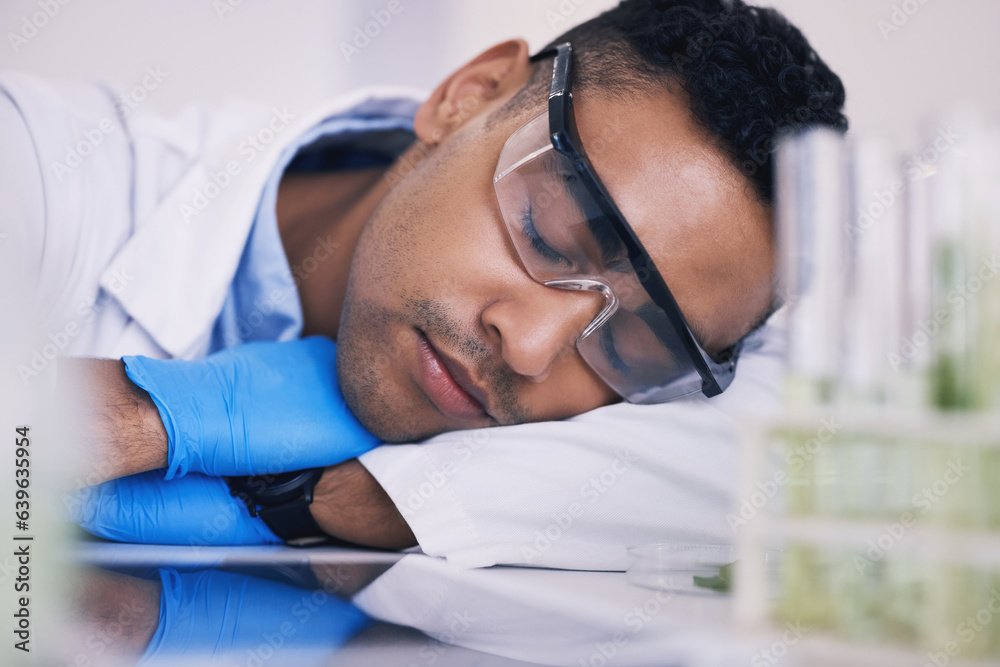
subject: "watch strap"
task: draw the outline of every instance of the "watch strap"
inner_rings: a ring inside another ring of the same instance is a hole
[[[274,534],[295,547],[326,541],[330,539],[313,518],[309,507],[313,500],[315,487],[323,472],[322,467],[310,470],[282,475],[276,480],[265,477],[225,478],[232,494],[243,500],[251,516],[261,518]]]
[[[257,514],[277,536],[288,542],[305,538],[325,538],[326,535],[313,518],[309,508],[312,501],[312,497],[310,492],[308,499],[304,497],[281,505],[258,508]]]

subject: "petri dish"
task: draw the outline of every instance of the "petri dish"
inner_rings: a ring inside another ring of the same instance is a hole
[[[724,595],[732,591],[732,565],[738,558],[736,549],[732,544],[660,543],[630,547],[627,551],[630,561],[626,574],[627,581],[637,586],[670,592],[709,596]],[[778,579],[782,550],[772,549],[765,552],[769,595],[776,597],[778,590]]]
[[[627,581],[641,587],[667,591],[711,596],[725,594],[729,589],[730,566],[736,559],[734,547],[730,545],[681,543],[659,543],[631,547],[627,549],[630,560],[630,564],[626,572]]]

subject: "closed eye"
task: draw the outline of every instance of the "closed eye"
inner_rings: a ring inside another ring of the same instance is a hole
[[[613,369],[621,373],[627,372],[630,368],[619,355],[614,345],[611,326],[607,326],[600,327],[601,345],[604,350],[606,358],[610,362]]]
[[[617,258],[606,266],[608,270],[618,273],[625,273],[630,272],[633,268],[628,256]]]
[[[532,210],[530,202],[522,215],[521,223],[522,232],[528,240],[535,252],[548,262],[571,267],[573,263],[568,259],[550,246],[541,236],[536,229],[532,215]]]

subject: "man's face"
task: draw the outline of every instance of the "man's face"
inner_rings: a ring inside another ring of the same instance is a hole
[[[338,375],[350,407],[369,430],[386,441],[410,441],[450,430],[566,418],[621,399],[580,358],[574,343],[604,303],[599,295],[555,289],[534,281],[522,266],[503,222],[492,183],[498,157],[508,136],[545,107],[543,98],[536,109],[486,120],[498,104],[482,105],[435,146],[402,156],[406,166],[422,158],[412,169],[396,167],[390,172],[394,185],[365,228],[354,256],[338,336]],[[750,182],[735,170],[695,123],[681,95],[664,92],[622,103],[578,93],[574,100],[580,139],[598,175],[652,257],[686,317],[710,354],[722,349],[740,338],[766,309],[772,297],[773,250],[768,210],[756,200]]]

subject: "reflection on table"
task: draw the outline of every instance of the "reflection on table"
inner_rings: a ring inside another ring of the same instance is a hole
[[[94,543],[81,545],[74,558],[81,563],[61,664],[124,665],[242,665],[248,667],[335,665],[500,665],[543,664],[584,666],[749,664],[761,646],[731,637],[728,598],[679,594],[629,585],[623,573],[564,571],[506,567],[466,570],[428,556],[329,548],[172,548]]]

